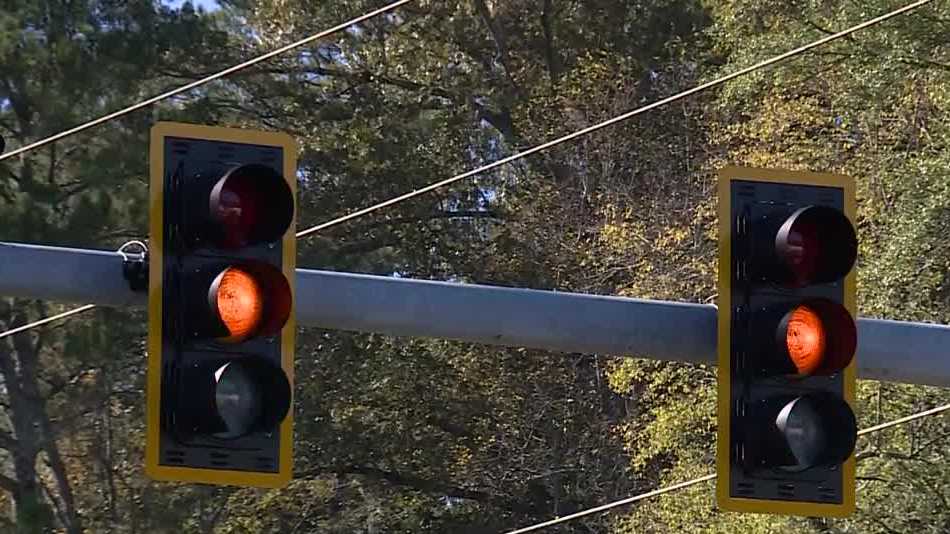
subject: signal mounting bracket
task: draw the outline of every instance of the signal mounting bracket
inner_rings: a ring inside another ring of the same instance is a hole
[[[132,291],[142,293],[147,292],[148,288],[148,247],[144,242],[137,240],[132,240],[122,245],[116,252],[122,256],[122,266],[123,278],[128,282],[129,286]],[[129,253],[126,249],[133,246],[140,248],[140,252]]]

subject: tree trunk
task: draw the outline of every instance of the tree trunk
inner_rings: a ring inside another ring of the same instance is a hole
[[[53,517],[52,510],[42,497],[41,489],[38,483],[35,466],[36,450],[26,450],[22,447],[14,453],[14,469],[16,477],[17,486],[12,495],[13,499],[13,514],[17,534],[40,534],[50,531],[52,527]]]
[[[11,489],[17,531],[26,533],[47,532],[52,528],[54,519],[53,510],[43,497],[42,490],[37,476],[36,463],[40,451],[46,451],[57,485],[58,497],[62,504],[60,522],[68,534],[80,534],[81,529],[66,471],[57,447],[53,430],[38,383],[40,342],[34,344],[29,333],[12,336],[13,351],[8,350],[8,345],[0,345],[0,374],[7,389],[7,411],[15,437],[11,444],[9,452],[14,460],[15,480]],[[15,327],[26,323],[27,317],[22,313],[16,313],[11,321],[0,321],[0,326],[5,330],[7,325]]]

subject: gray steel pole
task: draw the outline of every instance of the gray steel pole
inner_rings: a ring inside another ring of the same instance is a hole
[[[717,311],[714,306],[546,291],[449,283],[300,269],[297,273],[297,323],[325,328],[458,340],[495,345],[527,347],[555,351],[639,356],[655,359],[715,364]],[[115,306],[144,305],[146,295],[133,293],[122,278],[120,255],[110,252],[0,243],[0,295]],[[860,318],[859,322],[858,373],[860,378],[950,387],[950,326]]]
[[[717,314],[714,306],[559,292],[416,280],[333,272],[297,270],[298,319],[304,324],[347,330],[379,332],[393,335],[450,339],[497,345],[526,347],[565,352],[640,355],[657,359],[709,363],[715,359]]]
[[[122,256],[116,252],[43,246],[0,242],[0,295],[16,297],[119,307],[145,304],[147,296],[133,292],[123,277]]]

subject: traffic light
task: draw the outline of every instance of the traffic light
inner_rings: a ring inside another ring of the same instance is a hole
[[[719,176],[720,232],[719,289],[717,499],[724,510],[816,516],[846,516],[855,508],[854,449],[857,433],[854,411],[856,328],[854,319],[857,242],[853,221],[855,214],[855,187],[852,179],[838,175],[728,167]]]
[[[295,267],[294,227],[296,152],[294,141],[284,134],[163,122],[152,127],[150,153],[150,224],[146,474],[159,480],[268,487],[281,487],[289,482],[292,470],[292,400],[294,329],[293,279]]]

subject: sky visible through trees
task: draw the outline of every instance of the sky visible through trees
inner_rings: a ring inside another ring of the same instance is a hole
[[[706,474],[714,470],[716,369],[622,355],[568,354],[307,328],[298,329],[295,401],[295,480],[285,489],[268,491],[152,482],[143,475],[145,315],[142,311],[98,309],[55,326],[0,340],[0,531],[154,533],[488,533],[505,531]],[[298,245],[299,267],[704,303],[716,301],[716,171],[726,164],[847,173],[858,181],[858,313],[867,317],[950,323],[950,5],[936,3],[771,70],[757,73],[477,177],[316,234]],[[894,0],[805,1],[615,0],[418,0],[399,11],[227,79],[0,164],[0,240],[109,249],[148,235],[148,131],[158,119],[289,132],[300,144],[298,227],[302,229],[435,182],[703,83],[904,5]],[[0,14],[0,133],[13,149],[329,27],[381,5],[367,0],[205,0],[197,11],[159,0],[11,0]],[[950,530],[950,422],[936,416],[864,438],[858,444],[858,511],[851,519],[823,520],[723,513],[715,508],[712,485],[702,485],[554,529],[563,533],[944,533]],[[856,410],[861,428],[949,402],[948,390],[862,381]],[[0,330],[66,310],[63,303],[0,299]]]

